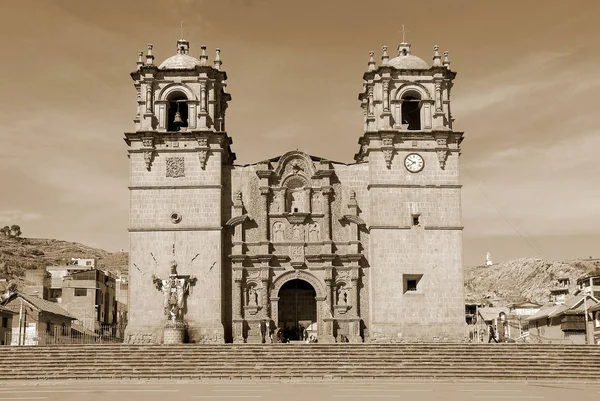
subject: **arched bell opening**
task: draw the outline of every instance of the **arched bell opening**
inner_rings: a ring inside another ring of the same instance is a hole
[[[178,131],[184,127],[188,127],[188,112],[187,97],[183,93],[179,92],[175,92],[169,96],[168,100],[167,123],[167,131]]]
[[[408,124],[407,130],[421,130],[421,112],[420,107],[421,101],[420,96],[411,93],[402,97],[402,106],[401,110],[402,120],[402,124]]]
[[[278,296],[278,326],[283,332],[284,338],[293,341],[302,340],[304,331],[311,333],[316,333],[317,313],[317,303],[316,298],[317,294],[315,288],[309,283],[301,279],[295,279],[287,282],[280,288]]]

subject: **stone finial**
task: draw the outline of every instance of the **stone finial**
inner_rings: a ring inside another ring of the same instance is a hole
[[[382,59],[382,64],[385,65],[388,63],[389,57],[387,53],[387,49],[388,47],[384,45],[382,48],[383,52],[381,59]]]
[[[152,44],[148,44],[147,46],[148,52],[147,50],[146,60],[146,64],[151,65],[153,65],[154,57],[152,54],[153,45]]]
[[[349,193],[349,199],[351,200],[355,200],[356,198],[356,193],[353,189],[349,190],[348,195]]]
[[[441,66],[441,57],[439,53],[439,46],[435,44],[434,48],[433,65],[436,66]]]
[[[139,51],[138,54],[138,59],[136,64],[138,69],[139,70],[143,65],[144,64],[143,59],[144,54],[143,51]]]
[[[370,57],[368,63],[368,71],[372,71],[376,69],[375,67],[376,63],[375,64],[374,56],[375,52],[374,51],[370,51],[369,54]]]
[[[450,67],[449,53],[450,52],[446,51],[444,53],[443,65],[449,69]]]
[[[214,61],[213,65],[216,70],[220,70],[222,63],[220,59],[220,50],[219,48],[215,48],[216,52]]]
[[[200,64],[202,65],[206,65],[208,60],[208,57],[206,53],[206,47],[207,46],[203,45],[201,47],[201,54],[199,58],[200,60]]]

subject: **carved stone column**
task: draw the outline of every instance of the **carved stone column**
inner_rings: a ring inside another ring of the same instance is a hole
[[[260,249],[257,253],[261,255],[269,255],[269,216],[268,218],[269,210],[269,193],[270,195],[269,178],[272,173],[267,162],[258,164],[256,173],[260,180],[259,186],[260,190],[259,211],[259,233]]]
[[[233,271],[234,281],[232,298],[233,318],[233,339],[234,343],[244,343],[243,333],[243,329],[244,321],[242,315],[242,271]]]
[[[436,113],[440,113],[443,111],[442,108],[442,97],[441,82],[436,80],[435,85],[435,109]]]
[[[383,96],[383,111],[385,112],[389,112],[389,81],[386,80],[382,82]]]
[[[152,114],[152,86],[153,88],[152,82],[148,82],[147,84],[146,82],[146,114]]]
[[[349,341],[352,343],[359,343],[363,341],[360,335],[360,329],[361,323],[359,307],[360,300],[359,283],[359,271],[357,267],[354,267],[350,273],[350,277],[352,285],[352,292],[351,307],[352,315],[354,315],[353,319],[349,323]]]
[[[268,197],[270,190],[268,186],[266,187],[260,187],[260,195],[261,193],[260,202],[260,208],[262,217],[261,219],[261,223],[259,226],[260,238],[259,236],[261,242],[268,242],[268,227],[269,223],[268,212],[269,212],[268,207]]]
[[[351,302],[351,310],[354,315],[359,316],[359,312],[358,308],[359,302],[359,282],[358,284],[359,277],[358,268],[353,268],[350,274],[352,290],[350,304]]]
[[[332,269],[328,267],[325,271],[325,287],[326,295],[319,304],[321,305],[321,318],[318,322],[318,341],[322,343],[335,343],[335,339],[333,335],[333,330],[334,318],[332,314],[333,305],[332,300]]]
[[[269,282],[270,268],[268,267],[269,261],[267,258],[266,260],[262,261],[261,272],[260,278],[262,287],[260,304],[261,308],[261,316],[265,319],[269,319]]]
[[[271,308],[270,312],[271,318],[275,323],[276,326],[279,327],[278,314],[278,302],[280,298],[278,297],[270,297]]]
[[[326,241],[331,241],[331,223],[330,200],[330,195],[332,188],[329,186],[323,188],[322,192],[323,194],[323,206],[322,204],[324,216],[323,223],[323,239]]]

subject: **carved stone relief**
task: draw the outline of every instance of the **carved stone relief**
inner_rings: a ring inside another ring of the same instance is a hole
[[[309,225],[309,241],[311,242],[315,242],[320,241],[320,228],[319,224],[316,222],[314,223]]]
[[[285,228],[283,223],[281,222],[275,222],[273,225],[273,242],[283,242],[285,237]]]
[[[313,213],[322,213],[322,203],[320,194],[314,194],[313,196],[312,205],[312,209]]]
[[[292,265],[297,264],[303,264],[304,262],[304,246],[303,244],[301,245],[291,245],[290,248],[290,256]]]
[[[299,225],[294,225],[293,229],[292,230],[292,239],[296,241],[303,241],[304,239],[304,228]]]
[[[185,177],[185,172],[184,157],[173,157],[166,159],[166,177],[178,178],[179,177]]]
[[[198,153],[199,161],[202,169],[205,169],[208,155],[208,151],[206,150],[199,150]]]

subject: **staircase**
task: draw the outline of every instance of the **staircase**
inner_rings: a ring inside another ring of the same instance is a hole
[[[432,380],[555,380],[600,381],[600,346],[517,344],[285,344],[267,345],[233,344],[211,345],[186,344],[165,346],[137,345],[95,345],[0,347],[0,380],[53,379],[105,379],[110,378],[153,379],[226,379],[307,380],[339,379]]]

